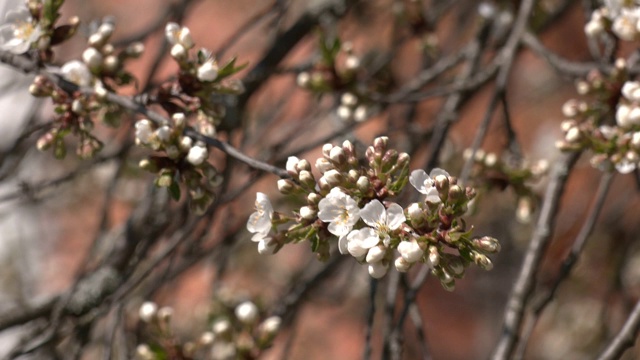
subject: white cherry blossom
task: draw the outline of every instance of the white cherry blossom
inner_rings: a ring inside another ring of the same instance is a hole
[[[22,54],[28,51],[33,43],[37,42],[42,34],[40,27],[33,24],[33,20],[30,11],[24,7],[20,9],[8,12],[5,17],[5,23],[0,28],[0,48],[15,54]]]
[[[390,237],[389,234],[400,227],[406,220],[403,209],[400,205],[393,203],[390,204],[388,209],[385,209],[384,205],[378,200],[374,199],[363,207],[359,214],[364,222],[375,230],[379,238],[383,240],[383,244],[388,245]]]
[[[356,258],[361,259],[365,257],[370,249],[377,245],[381,241],[373,228],[365,227],[366,228],[351,231],[345,238],[341,238],[339,245],[341,253],[346,254],[347,252]]]
[[[264,239],[271,229],[272,225],[271,222],[271,218],[273,214],[273,208],[266,194],[259,192],[256,195],[255,207],[256,211],[251,214],[247,223],[247,228],[250,232],[264,235],[258,238],[256,234],[252,239],[253,241],[258,242]]]
[[[401,256],[406,262],[410,263],[414,263],[420,260],[424,253],[417,242],[414,240],[410,241],[401,241],[398,245],[397,249]]]
[[[360,210],[355,200],[346,194],[338,187],[332,189],[328,195],[319,202],[318,207],[319,208],[318,217],[324,222],[329,222],[328,231],[339,237],[347,235],[358,221],[360,217]]]
[[[439,175],[450,176],[447,172],[439,168],[434,168],[428,176],[424,170],[419,169],[412,172],[409,178],[410,183],[421,193],[426,195],[426,201],[434,203],[437,203],[441,202],[438,191],[435,187],[435,177]]]
[[[73,60],[64,64],[61,69],[62,76],[67,80],[79,86],[89,86],[91,83],[93,78],[89,69],[84,63],[78,60]]]

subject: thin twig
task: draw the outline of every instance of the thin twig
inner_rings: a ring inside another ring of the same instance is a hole
[[[640,301],[638,301],[619,333],[614,337],[597,359],[600,360],[609,360],[620,359],[621,357],[627,349],[633,346],[640,330]]]
[[[371,343],[373,332],[373,324],[374,324],[376,305],[375,307],[377,289],[378,285],[378,280],[372,277],[370,280],[369,302],[369,306],[367,311],[366,328],[365,340],[365,344],[363,352],[363,360],[367,360],[371,359],[372,349],[372,343]]]

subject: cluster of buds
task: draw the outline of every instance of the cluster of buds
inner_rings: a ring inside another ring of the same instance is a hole
[[[610,31],[622,40],[630,41],[637,40],[640,36],[640,4],[636,1],[614,0],[605,1],[603,6],[594,10],[591,15],[590,19],[585,26],[585,33],[590,37],[595,37],[601,35],[606,31]]]
[[[336,113],[339,118],[344,121],[349,121],[362,122],[368,119],[370,111],[367,105],[362,102],[357,96],[350,92],[346,92],[341,95],[340,101],[340,105],[336,108]]]
[[[302,71],[298,74],[296,79],[298,86],[316,93],[333,93],[338,92],[342,93],[336,108],[336,114],[341,120],[361,122],[367,120],[374,110],[365,96],[359,95],[355,91],[358,73],[361,67],[361,59],[353,53],[353,45],[349,42],[342,43],[337,38],[330,42],[321,36],[320,47],[321,57],[315,65],[309,70]]]
[[[156,185],[167,188],[174,199],[178,200],[180,196],[180,183],[184,184],[188,191],[191,209],[198,214],[203,214],[215,199],[215,187],[220,185],[222,178],[216,168],[207,161],[209,155],[207,145],[182,134],[187,124],[187,119],[183,113],[174,113],[169,124],[159,125],[147,119],[143,119],[136,122],[136,143],[140,146],[148,147],[159,154],[142,160],[138,166],[148,171],[157,174]]]
[[[496,189],[501,191],[508,187],[512,189],[517,198],[517,204],[516,219],[522,223],[529,223],[536,206],[539,196],[533,191],[533,185],[548,173],[549,163],[545,158],[537,161],[531,161],[513,156],[506,155],[498,156],[497,154],[479,149],[473,154],[472,149],[465,149],[462,157],[466,160],[473,158],[474,167],[470,178],[477,188],[479,193],[490,191]]]
[[[610,171],[614,169],[624,174],[634,171],[640,163],[640,82],[627,79],[626,61],[619,59],[616,63],[616,72],[606,77],[595,71],[589,74],[587,80],[578,83],[577,88],[579,93],[585,95],[593,95],[594,99],[590,101],[580,101],[573,99],[566,102],[562,107],[563,114],[567,119],[560,124],[565,138],[557,142],[557,147],[565,151],[575,151],[587,149],[594,153],[590,160],[593,166],[604,171]],[[607,122],[612,116],[615,111],[615,124]]]
[[[289,157],[286,167],[292,178],[278,180],[278,188],[281,193],[304,199],[307,203],[290,216],[274,211],[266,194],[257,193],[256,210],[248,220],[247,229],[254,234],[252,240],[258,243],[259,253],[273,254],[287,243],[295,243],[307,240],[321,261],[329,258],[331,243],[336,243],[341,254],[350,255],[366,267],[373,278],[382,278],[392,263],[398,271],[405,272],[418,262],[430,267],[446,289],[453,290],[456,278],[462,277],[467,266],[473,262],[486,270],[493,266],[487,255],[499,251],[500,246],[496,239],[488,237],[475,239],[462,217],[467,211],[469,202],[475,197],[475,189],[458,185],[457,179],[441,169],[435,169],[428,175],[424,170],[415,170],[409,174],[409,155],[388,148],[388,137],[379,137],[367,148],[364,162],[359,161],[353,144],[347,140],[341,146],[323,145],[323,157],[316,161],[315,166],[321,177],[316,179],[307,160]],[[405,208],[387,198],[398,196],[408,182],[426,198]],[[278,227],[293,222],[283,230]]]
[[[168,23],[165,28],[165,38],[171,46],[170,54],[180,67],[177,80],[164,84],[159,90],[158,98],[161,103],[175,103],[176,100],[184,104],[184,111],[190,113],[197,113],[196,129],[205,136],[214,136],[217,128],[225,114],[225,108],[215,94],[241,94],[244,90],[244,86],[238,79],[226,79],[246,66],[235,66],[235,58],[221,66],[209,50],[202,48],[195,52],[191,52],[195,47],[189,28],[173,23]]]
[[[81,158],[88,158],[94,156],[102,147],[102,143],[90,133],[94,126],[94,119],[112,127],[119,126],[123,111],[120,107],[104,101],[108,91],[115,91],[114,87],[129,83],[134,78],[124,70],[124,64],[126,60],[138,57],[143,52],[143,45],[139,43],[132,44],[116,54],[114,46],[108,42],[115,28],[112,22],[103,22],[91,35],[88,40],[88,46],[82,54],[82,61],[72,60],[64,64],[60,69],[59,73],[66,80],[80,87],[92,87],[94,91],[90,93],[79,91],[70,93],[60,88],[44,75],[40,75],[35,78],[29,89],[31,94],[38,97],[48,97],[52,99],[56,115],[50,128],[38,141],[37,145],[40,150],[52,148],[55,156],[62,159],[66,154],[66,146],[63,139],[66,134],[73,134],[78,138],[77,153]]]
[[[171,321],[173,310],[167,307],[158,309],[157,305],[152,302],[145,302],[139,309],[139,319],[146,324],[147,342],[139,344],[136,349],[136,358],[140,360],[154,360],[166,358],[203,358],[215,360],[222,360],[256,358],[266,349],[270,347],[281,326],[281,319],[276,316],[266,317],[261,315],[259,308],[252,301],[245,301],[230,305],[219,301],[214,303],[213,311],[209,316],[212,320],[211,328],[202,333],[194,340],[181,342],[171,331]]]

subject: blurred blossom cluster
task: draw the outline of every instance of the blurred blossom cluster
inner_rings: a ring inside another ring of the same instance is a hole
[[[273,254],[286,244],[308,241],[320,260],[326,260],[330,255],[331,243],[336,244],[340,254],[353,256],[356,261],[366,266],[370,275],[375,278],[382,278],[391,266],[404,273],[418,263],[428,266],[447,290],[454,290],[455,279],[463,277],[466,268],[473,263],[486,270],[492,269],[492,261],[486,256],[500,251],[499,241],[490,237],[473,237],[462,216],[467,212],[469,203],[475,196],[475,189],[458,185],[457,179],[441,169],[433,169],[429,174],[420,169],[409,172],[409,156],[388,147],[388,137],[379,137],[366,150],[365,161],[360,161],[351,142],[346,140],[341,146],[323,145],[323,157],[316,160],[315,167],[321,177],[315,178],[308,160],[289,157],[286,167],[291,178],[277,181],[280,193],[298,198],[307,203],[289,215],[274,211],[268,197],[262,193],[257,193],[256,210],[247,221],[247,229],[254,234],[252,240],[258,243],[258,251],[263,254]],[[423,198],[404,207],[390,200],[400,194],[408,182]]]
[[[173,358],[224,360],[257,358],[262,351],[269,348],[280,329],[282,320],[277,316],[263,316],[259,308],[254,302],[247,300],[241,301],[220,297],[213,300],[208,316],[210,323],[207,330],[200,333],[195,339],[184,341],[174,335],[171,323],[174,316],[174,310],[168,306],[160,308],[153,302],[144,302],[139,309],[138,317],[144,326],[142,336],[145,342],[139,343],[136,349],[135,358],[139,360],[151,360]]]
[[[479,199],[485,193],[494,189],[503,190],[508,187],[513,190],[517,200],[516,219],[522,223],[529,223],[539,201],[539,196],[532,188],[548,173],[549,163],[546,159],[534,161],[523,159],[516,155],[506,152],[500,156],[492,152],[486,152],[482,149],[478,149],[475,153],[469,148],[462,153],[465,160],[472,159],[474,167],[470,178],[477,189]],[[475,209],[479,200],[474,200],[471,205]]]
[[[617,37],[623,40],[630,41],[637,40],[640,36],[640,1],[634,0],[604,0],[602,6],[593,11],[589,20],[585,26],[585,32],[587,36],[594,37],[599,36],[608,31],[612,32]]]
[[[613,73],[604,75],[597,71],[592,71],[586,79],[577,83],[578,94],[589,96],[586,100],[571,99],[564,104],[562,109],[563,115],[567,118],[560,124],[565,138],[557,142],[557,147],[565,151],[589,150],[593,153],[591,160],[592,165],[604,171],[610,171],[614,169],[623,174],[629,173],[635,170],[640,162],[640,83],[628,78],[626,61],[622,59],[617,59]]]

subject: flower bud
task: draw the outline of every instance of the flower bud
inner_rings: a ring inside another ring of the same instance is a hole
[[[258,315],[258,309],[256,305],[250,301],[247,301],[242,303],[236,307],[234,312],[237,319],[241,322],[245,324],[250,324],[254,323],[257,319]]]
[[[315,220],[317,216],[317,213],[315,209],[308,206],[304,206],[300,208],[300,217],[306,220]]]
[[[208,60],[203,64],[198,67],[197,72],[197,76],[198,80],[203,81],[207,81],[207,82],[215,80],[217,78],[219,69],[217,63],[212,60]]]
[[[366,262],[370,264],[374,263],[379,262],[385,257],[386,253],[386,249],[384,246],[380,245],[379,246],[375,246],[370,249],[367,253],[366,258]]]
[[[484,163],[485,166],[490,168],[494,167],[497,163],[498,159],[496,154],[494,153],[488,153],[485,158]]]
[[[328,184],[332,187],[339,185],[343,182],[344,179],[343,175],[337,170],[333,169],[328,171],[324,174],[322,178],[324,178]]]
[[[228,320],[224,319],[222,319],[214,322],[212,326],[212,332],[217,336],[224,336],[229,334],[231,330],[231,324]]]
[[[449,189],[448,197],[449,201],[455,203],[459,201],[463,198],[463,193],[464,195],[462,188],[458,185],[451,185]]]
[[[297,85],[303,88],[307,88],[310,84],[311,80],[311,75],[307,72],[300,72],[297,77],[296,80]]]
[[[329,158],[334,164],[338,165],[342,165],[346,163],[346,156],[344,150],[340,147],[337,146],[332,148],[329,154]]]
[[[145,49],[145,47],[143,43],[139,42],[134,42],[125,49],[125,52],[128,57],[133,58],[137,58],[141,56]]]
[[[387,171],[391,170],[392,167],[396,165],[398,158],[399,154],[398,153],[395,149],[389,149],[391,150],[387,150],[382,158],[382,168],[383,172],[387,172]]]
[[[398,272],[406,272],[411,268],[412,264],[408,262],[401,256],[397,258],[396,259],[394,263],[394,264]]]
[[[429,246],[428,251],[428,258],[430,263],[432,267],[434,267],[438,265],[440,261],[440,256],[438,248],[435,246]]]
[[[112,73],[116,73],[120,65],[120,62],[117,56],[113,55],[108,55],[104,60],[104,68],[107,72]]]
[[[157,305],[155,303],[147,301],[143,303],[139,310],[139,317],[143,322],[150,323],[156,317],[158,309]]]
[[[340,119],[345,121],[350,119],[352,114],[352,109],[344,105],[340,105],[336,110],[336,114]]]
[[[294,156],[290,156],[287,160],[285,167],[289,175],[290,175],[294,178],[298,176],[298,171],[296,168],[297,163],[300,162],[298,158]]]
[[[328,160],[325,158],[318,158],[316,161],[315,166],[318,170],[319,172],[323,174],[328,171],[334,168],[333,164]]]
[[[93,47],[88,47],[90,48],[85,49],[82,55],[83,62],[91,69],[97,69],[102,66],[103,57],[101,53],[97,49]]]
[[[330,157],[330,153],[334,146],[332,144],[328,143],[326,144],[324,144],[322,148],[322,152],[325,158],[329,159]]]
[[[499,243],[497,239],[488,236],[484,236],[484,237],[473,239],[473,244],[476,249],[485,253],[490,253],[490,254],[499,252],[501,248]]]
[[[365,121],[369,117],[369,113],[367,107],[364,105],[358,105],[353,112],[353,117],[356,122],[361,122]]]
[[[299,176],[299,178],[300,182],[310,188],[314,188],[315,183],[315,179],[313,175],[310,171],[302,170],[304,171],[300,171]]]
[[[413,241],[401,241],[398,245],[397,249],[400,254],[406,261],[410,263],[414,263],[420,260],[424,253],[422,249],[416,241],[412,240]]]
[[[388,267],[387,265],[380,261],[381,262],[371,263],[368,266],[368,271],[370,275],[374,278],[378,279],[383,277],[387,273]]]
[[[291,180],[287,179],[281,179],[277,181],[277,186],[279,191],[284,195],[285,195],[289,194],[295,190],[296,186]]]
[[[488,271],[492,269],[493,265],[490,259],[485,255],[475,252],[473,255],[473,259],[476,264],[477,265],[483,269]]]
[[[361,192],[366,193],[370,190],[370,182],[367,176],[360,176],[357,181],[356,184],[357,187]]]
[[[355,155],[355,148],[354,144],[350,141],[349,140],[345,140],[342,145],[342,149],[343,149],[347,157],[351,157]]]
[[[179,44],[176,44],[172,46],[170,53],[172,57],[178,61],[181,61],[186,60],[187,56],[187,51],[183,45]]]
[[[184,136],[182,137],[181,138],[179,144],[180,149],[183,151],[188,152],[191,148],[193,145],[193,141],[190,137]]]
[[[170,322],[172,317],[173,317],[174,312],[173,308],[166,306],[159,309],[157,315],[158,318],[161,322],[166,323]]]
[[[322,201],[322,196],[316,193],[312,192],[307,195],[307,201],[309,205],[318,205],[320,201],[321,199]]]
[[[348,171],[347,175],[347,179],[349,183],[356,183],[360,176],[359,172],[356,170],[354,169],[352,169]]]
[[[136,359],[145,360],[154,360],[155,358],[155,354],[147,344],[138,344],[136,348]]]
[[[386,150],[389,138],[385,136],[381,136],[374,139],[373,146],[375,151],[379,154],[383,154]]]
[[[574,126],[567,131],[565,135],[565,141],[569,142],[570,143],[575,143],[581,140],[581,134],[580,129],[576,126]]]
[[[311,166],[308,160],[304,159],[300,159],[296,164],[295,167],[297,171],[301,171],[305,170],[307,171],[311,171]]]
[[[279,331],[282,321],[282,319],[278,316],[271,316],[263,321],[259,326],[258,330],[263,337],[272,337]]]

